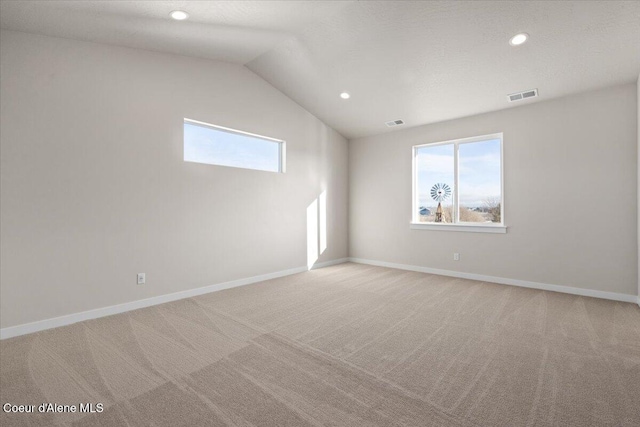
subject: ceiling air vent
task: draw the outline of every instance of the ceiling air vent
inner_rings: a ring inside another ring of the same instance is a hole
[[[530,98],[537,97],[538,93],[537,89],[533,89],[531,90],[527,90],[527,91],[510,94],[508,96],[509,102],[512,102]]]
[[[394,120],[387,122],[386,121],[386,125],[389,127],[392,127],[402,125],[404,124],[404,121],[399,119],[398,120]]]

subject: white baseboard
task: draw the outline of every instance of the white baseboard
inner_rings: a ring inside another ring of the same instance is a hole
[[[324,262],[320,263],[315,263],[311,268],[312,270],[340,264],[344,263],[349,262],[349,258],[339,258],[341,259],[337,259]]]
[[[182,299],[222,290],[246,285],[308,271],[308,267],[304,266],[272,273],[241,279],[184,291],[154,297],[106,307],[86,311],[15,326],[0,329],[0,340],[63,326],[83,321],[112,315]],[[331,265],[347,262],[347,258],[318,263],[313,268],[320,268]]]
[[[632,303],[636,302],[640,305],[640,296],[594,290],[565,286],[548,284],[515,279],[490,276],[424,267],[357,258],[349,258],[349,261],[356,263],[413,271],[461,278],[480,281],[516,286],[571,294]]]
[[[227,282],[150,298],[86,311],[44,320],[0,329],[0,339],[5,339],[67,325],[156,305],[218,291],[291,275],[307,271],[309,269],[305,266]],[[640,307],[640,296],[629,295],[533,282],[444,270],[356,258],[343,258],[314,264],[311,269],[322,268],[347,262],[352,262],[427,273],[524,287],[607,299],[626,302],[636,302]]]

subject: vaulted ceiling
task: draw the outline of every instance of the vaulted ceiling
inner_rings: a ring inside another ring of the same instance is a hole
[[[506,108],[606,86],[635,81],[640,73],[640,2],[463,1],[370,1],[13,1],[1,0],[0,5],[0,24],[1,28],[213,59],[243,64],[348,138],[352,138],[391,131],[384,122],[402,118],[410,127]],[[534,88],[539,90],[540,98],[511,104],[507,102],[506,94]],[[509,37],[524,31],[531,37],[523,46],[509,46]],[[168,18],[172,9],[189,12],[189,20],[178,22]],[[352,95],[347,101],[338,96],[344,90]]]

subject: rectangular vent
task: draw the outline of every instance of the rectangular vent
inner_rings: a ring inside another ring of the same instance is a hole
[[[529,90],[521,92],[510,94],[508,96],[509,102],[512,102],[530,98],[537,97],[538,93],[537,89],[531,89],[533,90]]]
[[[399,119],[398,120],[394,120],[387,122],[386,121],[386,125],[389,127],[392,127],[402,125],[404,124],[404,121]]]

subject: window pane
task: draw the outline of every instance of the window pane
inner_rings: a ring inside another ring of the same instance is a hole
[[[442,199],[442,222],[451,223],[452,219],[454,192],[454,144],[421,147],[416,150],[416,182],[418,211],[416,215],[419,222],[439,222],[437,214],[438,199]]]
[[[258,137],[191,123],[184,121],[184,157],[185,161],[276,172],[280,172],[280,147],[281,143]]]
[[[480,222],[501,223],[501,143],[499,139],[462,144],[459,145],[459,222]]]

